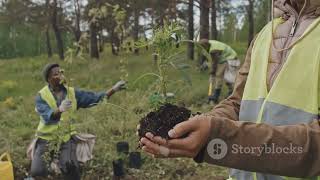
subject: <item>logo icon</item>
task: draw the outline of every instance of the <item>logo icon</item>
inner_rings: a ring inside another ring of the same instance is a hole
[[[226,156],[228,148],[226,143],[223,140],[219,139],[214,139],[210,141],[207,147],[207,151],[210,157],[216,160],[222,159]]]

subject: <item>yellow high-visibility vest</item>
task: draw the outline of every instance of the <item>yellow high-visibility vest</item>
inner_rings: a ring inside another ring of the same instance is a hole
[[[252,52],[250,69],[243,95],[241,104],[239,117],[240,121],[245,121],[257,123],[264,123],[276,126],[283,125],[291,125],[305,123],[307,124],[318,118],[319,110],[319,80],[320,46],[318,46],[320,42],[320,17],[311,24],[303,35],[301,40],[294,46],[269,92],[267,89],[267,73],[270,50],[272,43],[272,29],[284,21],[280,18],[273,21],[275,26],[273,26],[271,21],[259,34],[254,44]],[[301,179],[316,180],[320,180],[320,177],[306,178],[295,178],[249,172],[235,169],[231,169],[230,174],[230,179],[237,180],[296,180]]]
[[[223,63],[227,61],[228,60],[232,60],[236,58],[237,58],[237,53],[228,45],[219,41],[213,40],[209,40],[210,47],[209,52],[209,53],[216,50],[221,51],[222,51],[222,53],[219,60],[219,63]]]
[[[72,122],[74,118],[73,115],[74,113],[77,109],[77,101],[75,97],[75,92],[74,88],[70,87],[66,87],[67,91],[66,99],[67,97],[72,103],[72,108],[67,111],[62,113],[61,117],[59,122],[54,124],[45,124],[45,123],[44,119],[40,116],[40,121],[37,130],[36,136],[38,137],[49,141],[52,140],[62,139],[65,143],[69,140],[72,135],[76,134],[76,132]],[[47,102],[51,109],[55,111],[58,109],[56,101],[53,95],[48,86],[46,86],[40,90],[39,93],[42,99]]]

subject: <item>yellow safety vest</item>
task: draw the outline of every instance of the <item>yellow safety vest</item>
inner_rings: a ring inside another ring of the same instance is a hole
[[[210,47],[209,52],[211,52],[217,50],[222,51],[222,53],[219,60],[219,63],[223,63],[227,61],[228,60],[232,60],[236,58],[237,58],[237,53],[229,46],[228,45],[218,41],[214,40],[209,40]]]
[[[318,46],[320,42],[320,18],[318,18],[306,31],[302,38],[292,49],[287,59],[273,85],[269,92],[267,90],[267,72],[270,49],[272,41],[272,23],[270,22],[259,34],[255,42],[252,52],[250,69],[245,88],[241,104],[239,117],[240,121],[245,121],[259,123],[264,123],[276,126],[283,125],[291,125],[305,123],[309,123],[318,118],[319,98],[319,79],[320,47]],[[320,180],[320,177],[308,178],[294,178],[263,174],[231,169],[230,174],[230,179],[239,180],[295,180],[299,179]],[[275,27],[284,21],[281,19],[276,19],[274,22]]]
[[[67,91],[67,93],[66,98],[67,98],[72,101],[72,108],[69,110],[61,114],[61,117],[59,122],[54,124],[45,124],[45,123],[44,119],[40,116],[40,121],[37,130],[36,136],[38,137],[49,141],[61,139],[65,142],[66,142],[70,139],[71,135],[77,134],[76,133],[75,128],[74,128],[72,120],[74,120],[74,115],[73,115],[77,108],[77,102],[75,96],[75,92],[74,88],[70,87],[66,87]],[[45,86],[44,88],[39,91],[39,93],[42,99],[47,102],[51,109],[55,111],[58,109],[56,101],[48,86]]]

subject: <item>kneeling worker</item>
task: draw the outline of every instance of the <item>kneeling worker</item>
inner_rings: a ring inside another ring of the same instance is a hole
[[[118,81],[109,91],[97,93],[85,91],[69,87],[63,84],[64,79],[63,72],[60,68],[59,64],[49,64],[44,67],[43,74],[44,78],[48,84],[40,90],[36,98],[36,110],[40,117],[40,122],[37,128],[35,146],[32,153],[31,174],[33,177],[42,176],[46,177],[48,174],[48,160],[46,160],[45,155],[52,150],[48,147],[53,144],[57,145],[58,157],[58,167],[62,173],[65,179],[80,179],[79,165],[76,154],[76,144],[78,140],[76,136],[76,132],[73,126],[74,120],[73,115],[77,109],[92,107],[105,98],[109,98],[113,94],[125,88],[126,81]],[[50,160],[53,157],[49,157]]]

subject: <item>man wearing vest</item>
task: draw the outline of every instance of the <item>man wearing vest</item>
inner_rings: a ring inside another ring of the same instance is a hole
[[[215,40],[201,39],[199,42],[204,48],[211,56],[212,60],[209,83],[210,83],[208,96],[208,101],[211,102],[211,101],[215,103],[216,105],[219,101],[219,98],[223,84],[224,79],[224,75],[228,67],[228,62],[236,61],[239,62],[239,67],[240,63],[240,62],[237,57],[237,54],[231,47],[224,43]],[[226,84],[228,88],[228,95],[231,95],[233,88],[233,83],[231,82],[226,82]],[[214,91],[212,95],[212,92],[212,84],[214,84]]]
[[[319,76],[320,72],[320,0],[276,0],[274,5],[283,13],[281,17],[270,22],[256,37],[248,51],[245,62],[239,71],[232,95],[215,107],[211,112],[190,118],[188,121],[180,123],[168,132],[172,140],[166,140],[148,133],[140,141],[143,150],[157,157],[192,157],[198,162],[205,162],[230,168],[229,180],[293,180],[301,179],[320,180],[320,124],[319,120],[320,94]]]
[[[76,145],[77,139],[75,136],[76,132],[73,126],[73,120],[74,122],[73,113],[80,108],[88,108],[94,106],[105,98],[109,98],[112,94],[125,88],[125,81],[120,81],[114,85],[111,89],[106,92],[95,93],[76,89],[72,87],[68,87],[63,84],[64,77],[58,64],[49,64],[44,67],[43,74],[44,78],[48,84],[40,90],[36,98],[36,110],[40,117],[40,121],[36,133],[37,138],[38,138],[34,152],[31,167],[31,176],[47,176],[48,172],[46,160],[44,158],[45,151],[48,151],[48,143],[53,142],[61,142],[58,165],[65,179],[80,179],[79,166],[76,155]]]

